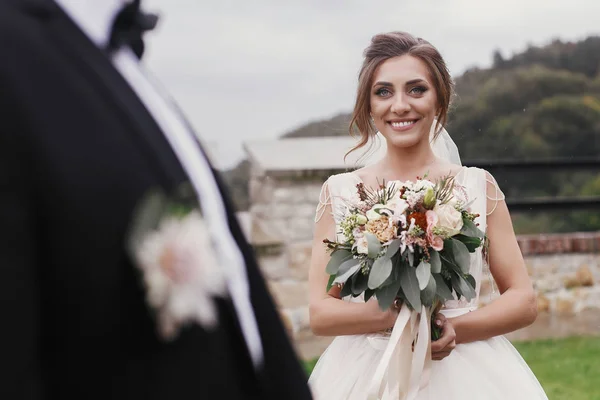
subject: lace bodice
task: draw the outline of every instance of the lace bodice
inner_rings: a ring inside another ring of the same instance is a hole
[[[472,212],[480,215],[476,221],[485,233],[487,226],[487,216],[494,212],[499,201],[504,200],[504,196],[493,176],[486,171],[478,168],[464,167],[455,176],[456,182],[464,188],[468,201],[472,202],[470,207]],[[356,196],[356,185],[362,182],[361,178],[354,172],[349,172],[331,176],[324,184],[321,193],[315,219],[317,222],[329,208],[326,206],[331,206],[332,215],[336,225],[336,236],[339,231],[338,226],[345,212],[346,204]],[[477,307],[479,300],[479,295],[482,275],[488,268],[482,253],[481,247],[476,252],[471,254],[471,263],[470,272],[476,281],[476,297],[470,301],[466,301],[464,298],[447,301],[445,305],[445,309],[469,307]],[[363,301],[360,297],[355,299],[349,296],[348,301]]]

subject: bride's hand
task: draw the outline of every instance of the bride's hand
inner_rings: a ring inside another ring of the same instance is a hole
[[[454,329],[450,321],[446,319],[444,315],[438,314],[436,317],[436,323],[442,330],[442,334],[440,338],[436,341],[432,342],[431,348],[433,360],[441,360],[448,356],[456,347],[456,334]]]

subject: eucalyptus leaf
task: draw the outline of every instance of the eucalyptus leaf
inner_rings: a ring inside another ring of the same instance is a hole
[[[471,275],[469,274],[465,276],[465,280],[469,283],[474,290],[476,289],[476,283],[475,278]]]
[[[463,296],[469,301],[475,297],[475,291],[467,281],[460,276],[452,273],[451,281],[454,288],[458,292]]]
[[[407,255],[408,261],[410,266],[414,266],[414,253],[409,250],[407,253]]]
[[[392,260],[386,257],[381,257],[375,260],[370,270],[368,281],[368,287],[371,289],[375,289],[381,286],[386,280],[390,275],[392,271]]]
[[[333,285],[334,281],[336,277],[335,275],[330,275],[327,286],[326,291],[329,292]]]
[[[443,278],[440,274],[434,274],[432,275],[436,282],[436,294],[441,298],[445,300],[450,300],[454,299],[454,297],[451,290],[446,283]]]
[[[366,302],[375,294],[375,290],[372,290],[367,288],[365,291],[364,297],[364,301]]]
[[[416,274],[416,269],[407,265],[406,267],[401,270],[400,279],[401,287],[412,310],[421,310],[421,305],[419,283]]]
[[[368,257],[374,259],[378,256],[381,249],[381,244],[378,238],[374,235],[366,231],[365,236],[367,238],[368,248]]]
[[[384,311],[388,310],[393,303],[396,298],[402,281],[398,280],[393,282],[389,285],[383,287],[375,291],[376,296],[381,310]]]
[[[460,232],[466,236],[477,237],[482,239],[484,237],[484,233],[479,229],[473,221],[469,220],[470,219],[463,218],[463,227],[462,227]]]
[[[481,239],[477,237],[466,236],[462,234],[459,234],[453,237],[453,238],[463,243],[471,253],[475,252],[477,248],[479,248],[482,244],[482,239]]]
[[[441,271],[442,265],[439,253],[438,252],[434,250],[430,250],[430,258],[431,272],[434,273],[440,273]]]
[[[357,273],[352,276],[352,287],[351,287],[353,295],[359,295],[365,291],[368,287],[368,278],[365,274],[361,273]]]
[[[349,283],[343,286],[340,293],[340,297],[343,298],[352,295],[351,284]]]
[[[331,255],[331,257],[326,267],[326,271],[329,275],[333,275],[337,274],[342,264],[343,263],[352,257],[351,252],[345,249],[341,249],[339,250],[335,250]]]
[[[349,266],[343,273],[337,275],[335,279],[334,278],[334,283],[343,283],[345,284],[350,277],[359,270],[361,266],[358,260],[351,259],[344,263],[340,269],[340,273],[342,269],[342,267],[346,264],[350,265]],[[351,262],[355,262],[355,264],[351,264]]]
[[[418,281],[420,290],[424,290],[429,283],[431,275],[431,265],[425,261],[421,261],[416,269],[416,274]]]
[[[467,274],[470,269],[470,254],[466,246],[461,242],[455,239],[450,239],[452,255],[455,262],[461,270],[463,274]]]
[[[401,245],[401,241],[400,239],[396,239],[389,244],[386,251],[385,257],[390,258],[390,259],[396,254],[399,249]]]
[[[427,286],[421,291],[421,296],[422,304],[428,307],[432,306],[436,296],[437,284],[435,278],[430,274],[429,279]]]

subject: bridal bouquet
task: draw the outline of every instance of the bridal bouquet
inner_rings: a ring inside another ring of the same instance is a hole
[[[464,189],[456,184],[453,177],[445,177],[436,182],[425,179],[418,179],[414,182],[384,182],[375,189],[366,187],[361,183],[356,186],[356,195],[352,201],[347,199],[339,227],[338,241],[323,240],[331,252],[331,258],[326,267],[326,272],[330,275],[327,290],[333,285],[341,285],[341,296],[358,296],[364,293],[365,302],[374,295],[382,310],[387,310],[397,298],[412,310],[419,312],[424,306],[434,310],[432,317],[436,314],[443,302],[454,298],[453,293],[471,300],[475,295],[475,279],[469,274],[470,264],[470,254],[484,244],[484,234],[474,221],[478,215],[470,213]],[[432,328],[432,337],[435,341],[439,336],[439,330]]]

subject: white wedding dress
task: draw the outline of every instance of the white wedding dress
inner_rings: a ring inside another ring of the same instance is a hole
[[[480,341],[458,345],[450,355],[441,361],[430,361],[426,372],[418,372],[417,382],[413,390],[404,389],[404,394],[392,390],[374,395],[371,389],[375,379],[377,386],[396,387],[406,386],[408,377],[391,375],[389,370],[379,378],[373,376],[385,361],[381,362],[390,341],[390,334],[375,333],[371,334],[338,336],[321,356],[310,377],[309,384],[316,400],[365,400],[369,399],[402,400],[438,400],[442,399],[459,400],[525,400],[548,399],[536,378],[520,355],[507,339],[502,336]],[[477,221],[484,231],[486,226],[486,198],[498,200],[504,197],[495,182],[483,169],[462,167],[455,180],[466,189],[469,200],[473,200],[472,211],[480,215]],[[325,203],[331,204],[334,218],[338,222],[336,209],[344,208],[343,199],[353,195],[360,178],[354,172],[331,176],[324,187],[328,187],[329,195]],[[451,318],[475,310],[478,306],[480,285],[484,262],[480,249],[472,255],[470,272],[477,281],[476,298],[469,302],[462,300],[447,301],[441,313]],[[344,301],[363,301],[362,299],[349,297]],[[486,187],[493,187],[495,193],[486,193]],[[403,352],[411,357],[415,356],[410,352]],[[419,360],[411,359],[413,365]]]

